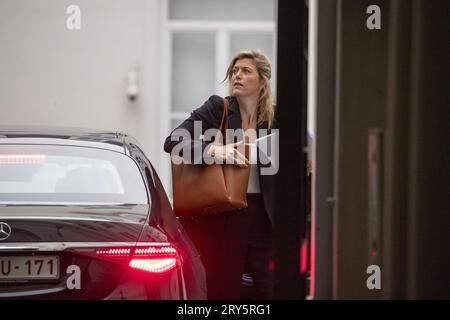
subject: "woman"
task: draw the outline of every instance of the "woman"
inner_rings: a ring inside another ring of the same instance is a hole
[[[271,254],[274,185],[273,176],[260,174],[264,165],[258,155],[254,165],[239,150],[240,143],[232,143],[221,145],[199,141],[200,137],[195,137],[194,122],[201,121],[202,133],[211,128],[219,129],[225,104],[221,97],[211,96],[201,107],[193,111],[190,117],[184,121],[165,141],[164,150],[170,153],[178,143],[190,144],[191,154],[201,155],[205,153],[217,160],[231,161],[236,165],[245,167],[250,166],[250,176],[247,192],[248,208],[236,211],[181,221],[199,251],[206,270],[207,279],[208,299],[240,299],[242,273],[250,273],[253,278],[256,298],[263,299],[271,298],[272,269]],[[226,78],[229,83],[229,102],[228,129],[256,130],[257,135],[260,129],[267,134],[275,127],[273,101],[270,84],[271,70],[269,59],[259,50],[240,52],[233,58],[228,68]],[[177,134],[178,129],[186,129],[192,138],[179,141]],[[251,144],[256,139],[255,135],[249,135]],[[194,157],[193,161],[200,161]]]

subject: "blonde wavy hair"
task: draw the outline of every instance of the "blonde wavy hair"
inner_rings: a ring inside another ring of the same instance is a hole
[[[259,76],[263,81],[264,85],[260,92],[257,105],[257,123],[260,124],[267,122],[270,129],[274,116],[274,102],[270,83],[271,73],[271,66],[269,58],[259,50],[250,50],[248,51],[242,51],[237,53],[230,62],[224,81],[228,81],[229,85],[229,95],[232,94],[231,80],[235,63],[239,60],[245,59],[249,59],[253,61],[257,69]]]

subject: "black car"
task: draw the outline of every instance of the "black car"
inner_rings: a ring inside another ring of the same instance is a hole
[[[9,299],[206,299],[206,291],[204,267],[194,246],[175,217],[163,187],[154,169],[134,138],[122,133],[90,131],[77,129],[25,128],[0,128],[0,298]]]

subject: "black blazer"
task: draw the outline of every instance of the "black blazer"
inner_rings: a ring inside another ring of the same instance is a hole
[[[222,118],[224,106],[223,98],[214,94],[200,107],[193,111],[188,119],[183,122],[166,138],[164,146],[164,151],[170,154],[175,145],[182,144],[178,147],[186,147],[190,143],[191,153],[191,160],[195,163],[203,163],[202,157],[204,149],[211,143],[203,140],[198,136],[194,136],[194,121],[202,121],[202,134],[207,130],[213,128],[219,129]],[[273,164],[268,158],[264,159],[260,158],[260,154],[258,151],[258,159],[257,163],[258,167],[260,187],[266,210],[273,225],[275,206],[275,178],[276,174],[268,175],[260,174],[263,168],[271,169],[276,173],[277,169],[273,169]],[[226,97],[230,103],[228,118],[228,129],[242,129],[241,118],[237,98],[228,96],[230,97]],[[270,134],[272,129],[276,129],[276,123],[274,120],[269,130],[268,124],[264,123],[257,126],[258,139],[260,137],[260,129],[265,129],[262,133]],[[177,132],[177,129],[186,129],[190,134],[190,139]],[[272,137],[267,138],[272,140]]]

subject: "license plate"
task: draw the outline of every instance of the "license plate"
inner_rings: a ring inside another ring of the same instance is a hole
[[[55,279],[59,278],[59,257],[57,256],[0,256],[0,280],[14,280],[27,279],[31,280],[48,279]]]

